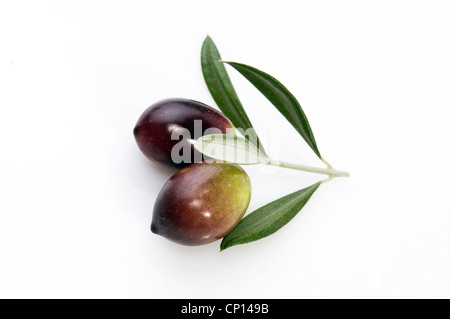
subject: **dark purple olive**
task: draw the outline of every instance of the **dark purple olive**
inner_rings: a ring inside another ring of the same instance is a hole
[[[155,203],[151,228],[153,232],[179,244],[188,245],[200,245],[210,243],[223,237],[231,231],[242,218],[249,204],[251,196],[251,186],[249,177],[241,167],[235,164],[202,162],[191,165],[179,171],[168,180],[160,192]]]
[[[173,98],[160,101],[152,105],[146,109],[139,119],[134,129],[134,135],[137,143],[140,149],[146,157],[155,162],[164,164],[178,168],[182,168],[192,163],[203,161],[202,154],[195,150],[191,142],[205,134],[223,133],[227,133],[227,129],[232,130],[228,133],[234,133],[234,128],[231,122],[223,114],[203,103],[192,100],[177,98]]]

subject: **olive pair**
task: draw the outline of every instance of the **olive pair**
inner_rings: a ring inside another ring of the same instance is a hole
[[[186,99],[167,99],[156,103],[146,109],[139,119],[134,129],[134,134],[137,144],[144,155],[152,161],[181,169],[170,178],[163,187],[155,202],[151,227],[152,231],[172,241],[185,245],[198,245],[210,243],[223,237],[231,231],[242,218],[249,204],[251,196],[251,186],[249,177],[241,167],[235,164],[221,163],[202,161],[203,157],[193,148],[193,142],[207,132],[224,133],[234,132],[234,128],[230,120],[221,113],[203,103]]]

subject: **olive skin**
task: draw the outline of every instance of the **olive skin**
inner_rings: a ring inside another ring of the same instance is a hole
[[[152,161],[174,167],[179,169],[187,166],[195,162],[201,162],[203,159],[201,153],[194,149],[188,138],[195,140],[203,135],[205,130],[210,129],[215,129],[208,134],[217,133],[227,133],[227,129],[231,129],[234,134],[234,128],[230,120],[221,113],[206,104],[193,100],[178,98],[170,98],[155,103],[146,109],[140,117],[136,124],[133,132],[138,146],[144,155]],[[175,156],[172,158],[172,150],[177,143],[178,144],[174,152]]]
[[[251,194],[251,186],[249,177],[241,167],[235,164],[221,163],[210,163],[203,162],[193,164],[179,171],[168,180],[160,192],[155,202],[151,227],[151,231],[179,244],[192,246],[210,243],[223,237],[231,231],[242,218],[249,205]]]

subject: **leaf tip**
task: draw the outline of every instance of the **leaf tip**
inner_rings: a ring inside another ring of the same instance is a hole
[[[207,49],[211,44],[215,44],[214,43],[212,39],[209,34],[207,34],[203,42],[202,47],[202,51]]]
[[[221,252],[235,245],[235,243],[233,243],[233,240],[229,240],[227,236],[226,234],[226,236],[222,238],[222,240],[220,244],[220,252]]]

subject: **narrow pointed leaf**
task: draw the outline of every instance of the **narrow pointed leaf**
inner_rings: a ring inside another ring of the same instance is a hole
[[[319,158],[321,158],[315,139],[307,118],[298,101],[288,89],[276,79],[270,75],[253,67],[247,65],[234,62],[224,62],[233,67],[252,83],[280,112],[291,124],[299,133]]]
[[[219,62],[221,58],[220,54],[212,39],[208,35],[203,43],[201,51],[201,63],[203,75],[208,88],[213,98],[220,109],[230,120],[236,128],[240,130],[244,135],[256,145],[265,154],[264,149],[238,97],[223,63]]]
[[[243,244],[258,240],[273,234],[295,217],[308,201],[314,192],[317,190],[321,183],[319,182],[315,184],[274,201],[258,209],[242,219],[232,231],[223,238],[220,247],[223,250],[235,245]]]
[[[241,164],[249,164],[268,163],[269,159],[254,145],[245,139],[232,134],[211,134],[203,136],[196,140],[194,146],[198,151],[211,158],[225,162]]]

